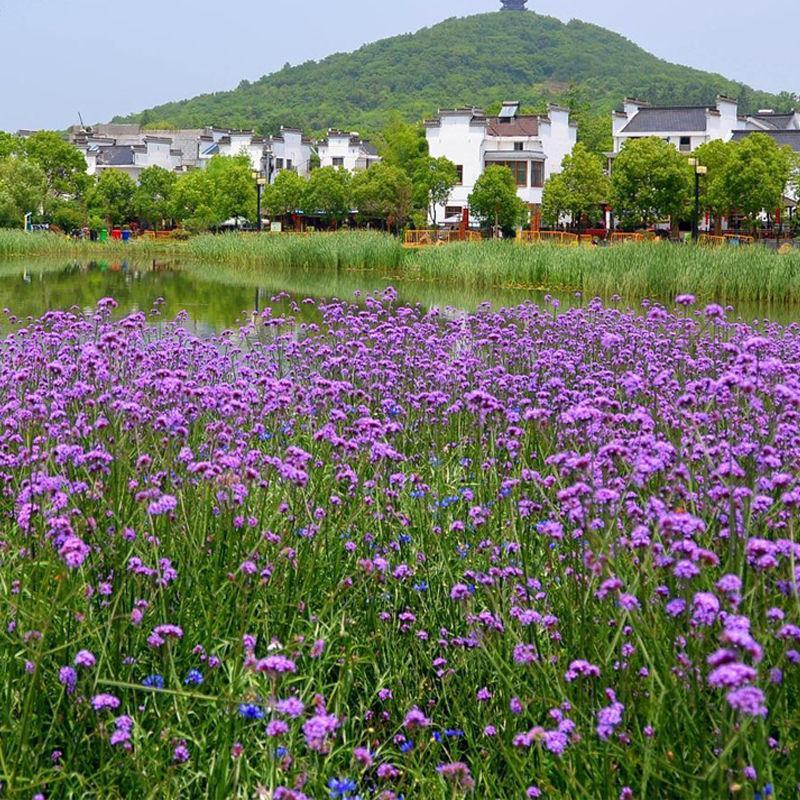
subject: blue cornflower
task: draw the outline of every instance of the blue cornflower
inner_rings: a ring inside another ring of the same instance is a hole
[[[406,753],[413,749],[414,745],[413,741],[408,740],[399,745],[399,749],[401,753]]]
[[[195,669],[193,669],[188,672],[187,676],[184,681],[184,685],[194,684],[199,685],[203,683],[204,677],[201,672]]]
[[[428,590],[428,583],[425,581],[421,581],[413,585],[414,590],[418,592],[422,592]]]
[[[261,707],[255,704],[246,704],[244,703],[239,705],[238,711],[240,715],[246,719],[253,720],[258,720],[264,718],[265,714]]]
[[[276,757],[281,759],[285,757],[288,753],[288,749],[283,746],[279,746],[275,749],[274,753]]]
[[[464,736],[464,732],[459,729],[445,729],[445,735],[449,737],[459,738]]]
[[[443,738],[440,732],[438,731],[434,731],[432,735],[432,737],[437,743],[441,743]]]
[[[350,778],[330,778],[327,784],[331,798],[341,798],[345,799],[351,797],[351,793],[355,792],[357,787],[355,781]]]
[[[159,674],[153,674],[148,676],[142,681],[142,685],[148,688],[153,688],[162,689],[164,686],[164,681],[163,677]]]
[[[412,538],[411,535],[407,534],[402,534],[398,536],[398,538],[399,542],[403,544],[408,544],[412,542]]]

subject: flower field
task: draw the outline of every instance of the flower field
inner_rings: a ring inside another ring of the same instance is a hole
[[[320,303],[315,323],[267,309],[244,328],[207,339],[196,338],[178,321],[154,326],[143,312],[114,320],[112,299],[87,315],[59,312],[16,323],[0,345],[0,616],[0,766],[1,798],[256,798],[260,800],[516,798],[797,798],[800,779],[800,327],[733,323],[719,305],[697,306],[685,295],[670,309],[651,304],[630,312],[596,302],[566,312],[530,305],[465,314],[398,306],[392,289],[351,303]]]

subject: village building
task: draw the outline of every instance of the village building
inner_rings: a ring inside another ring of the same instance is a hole
[[[215,155],[232,156],[243,154],[248,155],[252,170],[263,173],[273,183],[279,171],[288,170],[296,172],[303,177],[309,177],[314,149],[312,142],[300,130],[291,128],[282,128],[278,136],[264,137],[257,135],[252,131],[213,129],[206,135],[201,138],[199,159],[202,167]]]
[[[736,100],[720,95],[714,107],[702,106],[652,106],[643,101],[631,99],[624,100],[623,110],[612,112],[613,153],[618,154],[628,140],[646,137],[658,137],[673,144],[680,152],[689,153],[701,145],[713,140],[730,141],[734,131],[742,127],[744,120],[738,115],[738,104]]]
[[[477,181],[488,166],[498,165],[510,168],[517,185],[519,197],[536,213],[540,209],[544,184],[549,176],[560,171],[564,157],[571,153],[577,141],[577,124],[570,119],[569,109],[551,104],[547,115],[521,115],[519,102],[504,102],[499,116],[491,117],[476,108],[440,110],[436,118],[426,121],[425,126],[430,155],[434,157],[446,157],[456,165],[458,180],[447,204],[436,209],[436,220],[452,222],[460,218]]]
[[[137,182],[142,171],[149,167],[157,166],[170,171],[176,171],[180,169],[182,158],[182,152],[173,148],[171,138],[147,135],[139,144],[118,144],[116,140],[93,137],[85,142],[77,142],[75,146],[82,152],[87,164],[87,174],[98,175],[108,169],[124,172]]]
[[[317,148],[321,167],[327,167],[342,168],[352,173],[365,170],[380,160],[377,150],[371,143],[362,139],[358,132],[347,132],[330,129],[326,138],[319,142]]]

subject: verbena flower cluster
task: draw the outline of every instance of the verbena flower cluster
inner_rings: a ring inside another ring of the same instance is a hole
[[[719,306],[698,308],[684,295],[675,312],[651,303],[634,312],[594,302],[564,313],[531,305],[469,313],[397,306],[389,290],[356,303],[324,303],[314,324],[268,310],[240,329],[202,340],[176,322],[153,328],[142,312],[114,321],[110,299],[88,314],[61,312],[18,323],[0,344],[0,429],[3,707],[0,715],[3,792],[13,796],[117,796],[305,798],[680,798],[796,796],[800,779],[800,479],[800,327],[741,323]]]

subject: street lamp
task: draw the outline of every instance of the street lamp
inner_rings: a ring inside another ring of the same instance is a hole
[[[262,196],[263,188],[266,184],[267,180],[263,172],[256,170],[252,170],[252,176],[256,183],[257,193],[257,230],[261,233],[263,227],[262,222]]]
[[[695,204],[692,225],[692,240],[696,243],[699,239],[699,225],[700,203],[700,177],[706,175],[708,170],[706,166],[700,165],[698,159],[691,157],[688,161],[694,172],[695,182]]]

